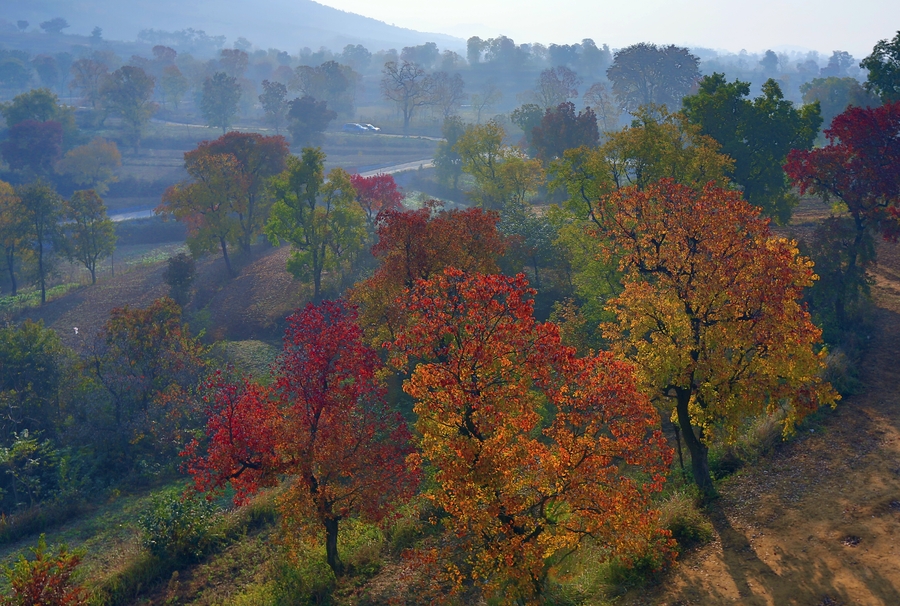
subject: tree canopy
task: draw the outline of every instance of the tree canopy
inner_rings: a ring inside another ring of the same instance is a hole
[[[729,174],[733,181],[742,187],[744,195],[749,202],[763,209],[764,214],[783,224],[788,221],[796,202],[782,167],[791,149],[811,149],[822,120],[818,104],[806,105],[798,109],[785,99],[777,82],[771,79],[763,84],[761,96],[751,100],[746,98],[749,94],[749,83],[738,81],[728,83],[723,74],[715,73],[702,79],[697,94],[684,98],[684,112],[691,123],[699,125],[702,133],[718,141],[722,152],[734,160],[734,165]]]

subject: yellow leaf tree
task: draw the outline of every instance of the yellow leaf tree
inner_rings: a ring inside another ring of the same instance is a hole
[[[802,291],[815,280],[811,262],[798,254],[795,242],[772,236],[759,210],[742,199],[739,193],[710,185],[700,190],[664,180],[641,189],[625,188],[603,199],[600,220],[608,254],[616,251],[624,277],[624,290],[607,304],[617,319],[602,327],[614,350],[637,364],[644,389],[654,400],[674,402],[675,416],[691,455],[694,480],[707,496],[713,493],[708,461],[709,444],[719,434],[729,440],[744,421],[761,414],[778,415],[785,434],[792,432],[797,422],[822,404],[834,405],[839,396],[820,377],[823,355],[814,352],[821,335],[800,300]]]

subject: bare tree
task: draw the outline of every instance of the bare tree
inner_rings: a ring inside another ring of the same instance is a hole
[[[465,84],[459,73],[450,76],[447,72],[441,71],[432,75],[433,85],[433,99],[434,105],[440,109],[444,120],[457,113],[456,111],[466,97],[464,90]]]
[[[611,132],[617,129],[621,111],[614,101],[608,86],[601,82],[595,82],[585,93],[583,99],[584,104],[592,109],[596,115],[601,134]]]
[[[568,68],[563,66],[543,70],[540,75],[536,87],[532,93],[533,102],[545,109],[552,108],[578,96],[578,88],[582,82],[581,78],[574,72]]]
[[[490,81],[482,87],[480,92],[472,94],[471,101],[472,107],[476,115],[476,123],[480,125],[482,118],[482,114],[499,102],[503,95],[502,90],[499,89],[494,82]]]
[[[395,103],[403,115],[403,126],[404,134],[408,131],[409,123],[415,111],[419,108],[433,103],[434,97],[434,81],[420,65],[406,61],[391,61],[386,63],[382,71],[381,90],[386,99]]]

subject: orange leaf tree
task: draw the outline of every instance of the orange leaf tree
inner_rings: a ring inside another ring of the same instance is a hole
[[[343,571],[337,548],[339,522],[352,514],[376,521],[386,515],[397,500],[412,494],[417,484],[418,472],[406,467],[405,458],[411,453],[410,436],[404,421],[385,407],[383,388],[376,376],[381,363],[375,352],[362,344],[355,309],[341,302],[326,301],[317,306],[311,305],[289,318],[283,352],[276,365],[277,377],[271,389],[245,382],[237,386],[219,378],[211,384],[206,447],[194,441],[184,452],[198,489],[204,490],[233,484],[238,502],[265,486],[273,486],[283,474],[293,478],[280,503],[287,524],[294,528],[308,527],[312,520],[325,535],[327,562],[337,575]]]
[[[405,322],[405,313],[395,302],[405,289],[413,287],[417,280],[428,279],[449,266],[475,272],[492,273],[498,271],[497,261],[506,248],[505,238],[497,230],[498,214],[474,208],[462,210],[439,210],[438,203],[431,201],[419,210],[386,210],[377,217],[377,242],[371,251],[382,263],[370,278],[357,284],[349,293],[349,298],[361,308],[360,323],[371,344],[377,347],[394,337],[397,331]]]
[[[158,214],[168,214],[187,226],[187,243],[195,255],[220,248],[229,274],[233,273],[227,246],[238,241],[241,231],[236,212],[246,196],[249,182],[241,172],[239,162],[233,154],[197,154],[196,150],[185,154],[185,168],[194,181],[176,184],[168,188],[163,195],[161,203],[154,211]]]
[[[810,260],[799,256],[794,242],[770,236],[767,220],[759,218],[759,209],[742,200],[739,193],[709,185],[701,191],[665,180],[642,189],[623,189],[602,200],[602,223],[606,250],[619,256],[624,275],[624,291],[608,303],[617,320],[604,325],[604,332],[616,351],[637,363],[640,378],[651,398],[674,401],[677,420],[691,454],[694,480],[706,495],[713,491],[708,462],[708,446],[718,430],[731,437],[742,422],[755,415],[783,412],[782,423],[787,434],[801,418],[822,404],[834,404],[838,395],[819,378],[823,358],[813,350],[822,335],[799,300],[803,291],[815,278]]]
[[[434,482],[427,496],[446,513],[445,523],[459,540],[457,545],[432,555],[457,590],[466,577],[481,586],[486,595],[501,595],[510,601],[536,602],[542,590],[552,561],[590,538],[598,543],[605,554],[633,554],[647,549],[654,536],[655,513],[649,509],[650,494],[660,489],[672,455],[657,427],[658,415],[648,400],[637,391],[632,366],[605,353],[577,359],[572,348],[562,346],[556,325],[534,321],[531,300],[535,294],[521,274],[513,278],[496,275],[468,274],[449,268],[429,281],[420,281],[405,299],[410,322],[392,345],[395,364],[418,362],[404,388],[415,400],[421,455],[435,469]]]

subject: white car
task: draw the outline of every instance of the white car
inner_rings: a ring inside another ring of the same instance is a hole
[[[379,132],[381,129],[378,127],[371,124],[366,123],[361,125],[366,128],[368,130],[374,132]]]
[[[369,129],[367,127],[357,123],[347,123],[343,125],[342,130],[343,132],[356,133],[363,133],[368,132]]]

